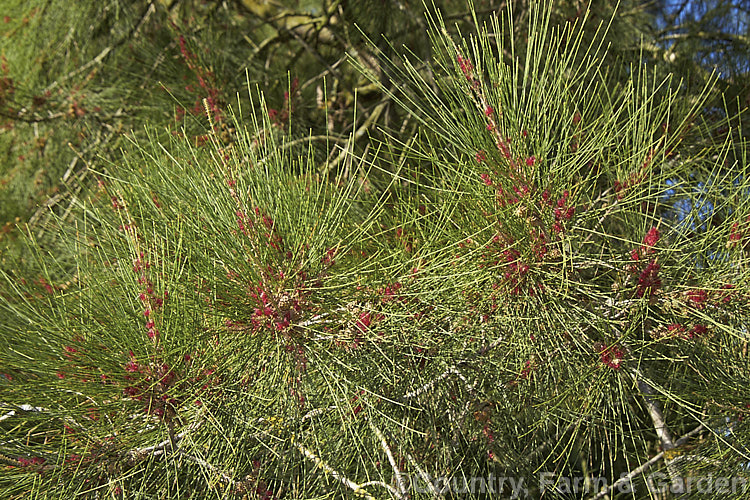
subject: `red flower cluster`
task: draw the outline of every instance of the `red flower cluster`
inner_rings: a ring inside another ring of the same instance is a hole
[[[363,333],[369,329],[372,322],[372,314],[367,311],[360,313],[359,317],[355,325],[358,330]]]
[[[46,463],[45,459],[37,456],[27,457],[21,456],[16,459],[18,464],[14,467],[24,468],[30,471],[33,471],[41,475],[45,469],[50,467],[41,467]]]
[[[569,192],[566,190],[561,198],[557,200],[554,210],[555,223],[552,228],[553,232],[559,233],[563,231],[562,221],[566,221],[571,219],[575,213],[575,207],[570,205],[568,202]]]
[[[363,409],[363,404],[364,403],[360,402],[358,404],[359,396],[366,394],[364,390],[360,390],[359,394],[355,395],[351,400],[351,404],[353,404],[357,403],[357,404],[352,410],[352,417],[356,417]]]
[[[397,298],[404,299],[404,297],[400,297],[398,293],[402,286],[401,282],[397,282],[390,284],[386,285],[382,290],[382,294],[383,296],[381,300],[382,303],[386,303],[396,299]]]
[[[520,378],[523,379],[527,379],[533,370],[532,362],[531,360],[527,360],[520,374]]]
[[[202,90],[201,94],[196,97],[192,111],[196,116],[205,114],[206,110],[203,101],[205,99],[214,121],[219,122],[223,121],[223,101],[221,100],[219,86],[213,73],[200,64],[197,55],[188,49],[187,42],[184,36],[180,35],[179,40],[180,51],[187,66],[195,74],[199,86]],[[184,88],[189,92],[195,92],[193,85],[188,85]],[[184,114],[184,110],[180,109],[180,115]]]
[[[4,104],[7,99],[12,96],[15,92],[15,84],[13,78],[7,77],[0,77],[0,104]]]
[[[268,109],[269,120],[275,125],[280,125],[286,123],[289,119],[294,108],[293,104],[293,100],[290,96],[295,96],[298,92],[299,83],[297,78],[294,78],[291,84],[291,91],[285,91],[281,111],[271,108]]]
[[[33,457],[29,458],[23,457],[19,457],[17,460],[20,467],[26,467],[44,465],[45,461],[42,457]]]
[[[166,289],[161,296],[154,291],[154,285],[145,272],[151,267],[149,262],[145,261],[143,252],[141,252],[138,259],[134,259],[133,272],[138,274],[138,283],[142,288],[142,292],[137,296],[143,306],[143,315],[146,319],[145,328],[150,339],[158,339],[160,333],[155,326],[155,322],[152,313],[160,309],[163,305],[164,301],[169,295]]]
[[[733,248],[741,244],[741,248],[746,249],[750,244],[750,215],[748,215],[743,223],[734,222],[730,229],[729,239],[727,243],[727,248]]]
[[[641,260],[644,256],[652,255],[655,251],[653,247],[657,244],[660,239],[661,235],[658,229],[653,226],[647,233],[643,240],[643,245],[631,251],[631,256],[632,260],[637,261]]]
[[[474,69],[473,65],[469,59],[463,58],[461,54],[457,54],[457,61],[460,69],[468,81],[473,81],[474,79],[473,71]]]
[[[187,385],[202,384],[200,391],[206,390],[210,386],[218,383],[211,370],[203,370],[197,377],[187,378],[180,372],[174,369],[160,359],[152,357],[150,363],[139,363],[131,351],[127,362],[124,366],[125,374],[123,378],[127,385],[123,390],[123,395],[133,400],[141,402],[145,412],[160,418],[170,418],[176,415],[182,400],[173,394],[178,391],[195,392],[191,390],[185,390]],[[187,354],[184,358],[186,368],[190,365],[191,359]]]
[[[283,332],[302,316],[302,307],[299,293],[292,295],[288,293],[282,293],[276,299],[269,296],[262,286],[256,286],[256,290],[250,292],[251,297],[254,298],[258,305],[254,310],[251,317],[252,331],[256,332],[263,328],[267,328],[273,331]]]
[[[277,232],[273,219],[256,206],[251,213],[254,215],[249,215],[242,210],[237,210],[235,214],[238,228],[246,237],[253,237],[258,234],[262,234],[266,240],[266,245],[285,255],[289,260],[292,256],[291,252],[284,251],[283,237]],[[261,229],[261,233],[252,230],[263,226],[266,229]]]
[[[168,392],[173,388],[178,380],[178,376],[166,363],[156,362],[145,365],[139,365],[132,356],[124,369],[130,374],[138,374],[138,376],[132,375],[125,375],[125,380],[136,382],[122,390],[124,395],[144,403],[144,410],[148,413],[163,418],[166,414],[175,415],[180,402],[169,396]]]
[[[736,293],[734,291],[735,287],[731,284],[724,284],[721,288],[716,295],[716,305],[724,304],[728,304],[736,297]]]
[[[399,227],[396,230],[396,238],[400,243],[403,247],[406,252],[409,253],[413,251],[414,247],[415,239],[413,235],[409,234],[404,234],[403,228]]]
[[[652,335],[655,339],[664,339],[679,338],[687,340],[691,340],[705,334],[709,331],[706,326],[702,324],[695,324],[690,328],[678,323],[667,325],[666,331],[658,329],[653,332]]]
[[[530,269],[529,264],[524,261],[519,250],[513,247],[514,240],[511,236],[497,234],[493,239],[485,248],[489,251],[481,255],[482,261],[479,265],[480,269],[486,266],[500,266],[502,270],[503,281],[510,295],[519,295],[525,292],[533,296],[538,285],[529,281],[528,276]],[[497,283],[493,287],[498,288]]]
[[[648,169],[650,166],[654,154],[654,150],[650,149],[643,163],[638,171],[631,173],[625,181],[615,181],[614,190],[618,200],[623,198],[627,192],[628,189],[636,186],[643,182],[648,177]]]
[[[625,356],[625,352],[620,347],[616,346],[609,347],[604,343],[598,342],[594,345],[594,349],[600,354],[600,359],[603,364],[614,370],[618,370],[622,367],[622,363]]]
[[[708,292],[705,290],[691,290],[686,293],[688,302],[694,307],[699,310],[704,308],[708,300]]]
[[[638,278],[638,284],[636,290],[636,296],[640,298],[646,295],[651,298],[656,291],[660,289],[662,283],[659,274],[660,266],[654,257],[647,262],[644,268],[640,268],[635,264],[628,267],[631,273],[637,274]],[[646,257],[655,254],[655,246],[661,238],[661,234],[657,228],[653,227],[648,231],[643,240],[643,244],[638,248],[632,250],[630,254],[633,261],[641,261]]]
[[[640,273],[638,277],[638,286],[636,290],[636,297],[643,297],[648,291],[648,296],[651,297],[661,286],[661,280],[658,274],[660,268],[659,264],[657,264],[655,259],[652,259]]]
[[[504,190],[503,188],[498,186],[496,190],[496,200],[499,207],[504,208],[504,207],[517,204],[532,191],[528,184],[520,183],[512,187],[512,193]],[[486,185],[491,186],[492,182],[491,178],[486,173],[481,177]]]
[[[650,249],[652,247],[656,245],[660,238],[660,233],[656,227],[652,227],[645,236],[643,241],[645,246]]]
[[[338,252],[338,248],[328,248],[325,253],[321,260],[324,267],[327,268],[335,264],[335,258]]]
[[[564,224],[573,218],[576,208],[570,201],[569,191],[564,191],[561,197],[555,201],[550,195],[549,190],[544,190],[539,201],[540,209],[532,208],[536,213],[537,223],[529,231],[532,254],[532,259],[523,257],[513,237],[505,234],[496,234],[492,241],[485,248],[491,252],[482,253],[480,267],[502,265],[504,282],[509,286],[511,296],[524,292],[533,295],[542,288],[541,284],[528,282],[528,275],[532,265],[543,262],[549,253],[549,244],[558,239],[564,230]],[[524,199],[530,198],[533,192],[531,186],[520,184],[513,187],[514,194],[506,194],[502,188],[496,188],[498,206],[503,207],[509,204],[518,204]],[[528,205],[518,209],[524,212],[530,211]],[[553,219],[552,225],[547,226],[549,219]],[[497,254],[493,255],[493,249]]]

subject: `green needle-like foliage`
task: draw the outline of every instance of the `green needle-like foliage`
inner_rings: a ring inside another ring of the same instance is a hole
[[[53,246],[27,230],[22,271],[3,267],[0,298],[0,491],[3,498],[519,498],[677,498],[744,497],[748,487],[748,272],[750,241],[748,144],[740,116],[723,115],[721,135],[706,118],[714,87],[686,95],[684,83],[607,53],[607,24],[592,32],[587,17],[560,24],[552,7],[532,4],[522,24],[510,10],[483,20],[472,10],[476,31],[462,38],[433,6],[422,23],[432,46],[429,62],[386,42],[371,45],[379,72],[350,53],[354,66],[413,127],[387,127],[370,136],[355,127],[324,156],[295,126],[288,93],[283,108],[270,109],[248,75],[245,92],[230,110],[208,84],[198,111],[181,127],[146,127],[127,136],[120,151],[87,167],[96,184],[74,197],[69,213],[50,215],[50,226],[60,229]],[[180,55],[204,83],[214,75],[183,38]]]

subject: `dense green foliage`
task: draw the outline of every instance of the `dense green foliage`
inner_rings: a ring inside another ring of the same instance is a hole
[[[445,2],[425,8],[399,1],[246,2],[81,2],[7,2],[0,97],[3,118],[1,183],[0,340],[0,493],[3,498],[387,498],[456,497],[665,498],[743,497],[750,488],[748,315],[750,227],[747,119],[747,21],[719,1],[695,20],[665,5],[560,2],[554,5]],[[704,27],[724,15],[738,17],[722,75],[711,74]]]

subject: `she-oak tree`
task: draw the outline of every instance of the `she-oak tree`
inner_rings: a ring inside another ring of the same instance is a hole
[[[468,38],[451,37],[437,11],[426,16],[433,54],[430,62],[383,56],[381,75],[362,64],[358,69],[421,126],[410,138],[391,131],[362,152],[347,142],[331,170],[284,127],[289,108],[269,113],[261,97],[250,87],[251,111],[222,109],[210,93],[210,74],[200,73],[207,94],[200,102],[207,132],[200,142],[185,134],[133,141],[118,167],[95,172],[99,180],[60,236],[63,259],[51,255],[29,233],[27,255],[41,274],[35,281],[4,272],[0,333],[7,348],[0,355],[3,497],[168,498],[297,498],[328,497],[405,498],[502,495],[552,498],[743,497],[748,479],[748,312],[747,263],[750,238],[746,142],[737,117],[724,117],[721,132],[703,119],[710,86],[697,98],[683,99],[681,82],[660,78],[647,67],[631,66],[624,81],[605,65],[604,33],[589,33],[578,24],[554,25],[548,8],[532,7],[522,36],[508,17],[492,18]],[[181,43],[186,61],[198,57]]]

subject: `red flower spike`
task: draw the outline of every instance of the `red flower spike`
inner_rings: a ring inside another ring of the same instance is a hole
[[[370,326],[372,321],[372,317],[370,312],[363,312],[359,314],[359,318],[355,326],[358,329],[363,333],[368,330]]]
[[[636,291],[636,296],[640,298],[648,291],[650,297],[661,287],[661,279],[659,278],[658,273],[660,267],[653,258],[639,275],[638,287]]]
[[[691,333],[695,336],[699,336],[704,334],[708,332],[708,330],[706,326],[701,324],[695,324],[693,328]]]
[[[652,227],[648,232],[644,238],[643,242],[647,247],[651,247],[655,246],[660,239],[661,234],[657,228]]]
[[[708,293],[704,290],[690,290],[687,294],[688,301],[695,307],[698,309],[703,309],[708,299]]]
[[[467,80],[473,80],[473,65],[468,59],[464,59],[460,54],[457,57],[457,61],[462,72]]]
[[[622,362],[624,358],[624,352],[619,347],[615,346],[608,348],[606,344],[602,343],[596,343],[595,348],[600,354],[601,362],[605,365],[614,370],[619,370],[622,366]]]

